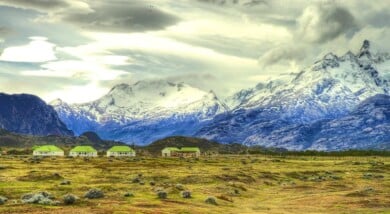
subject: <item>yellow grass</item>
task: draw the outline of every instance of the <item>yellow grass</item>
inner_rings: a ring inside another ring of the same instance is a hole
[[[257,156],[233,156],[203,157],[199,159],[153,158],[144,157],[120,159],[96,158],[86,161],[81,158],[47,158],[38,163],[30,163],[27,158],[1,156],[0,161],[0,195],[7,197],[9,201],[0,207],[0,213],[154,213],[258,213],[390,213],[390,158],[371,157],[317,158],[284,158]],[[23,194],[38,191],[48,191],[61,201],[64,194],[71,193],[81,198],[73,205],[46,206],[40,205],[23,204],[20,199]],[[85,199],[82,195],[91,188],[101,188],[106,196],[101,199]],[[192,193],[192,199],[181,198],[180,193],[175,187],[179,183]],[[168,194],[168,199],[164,200],[158,199],[156,195],[156,189],[164,189]],[[218,205],[210,205],[203,201],[209,196],[216,197]],[[141,180],[146,184],[133,183],[132,179],[142,174]],[[63,179],[71,180],[71,185],[59,185]],[[135,197],[123,197],[125,192],[132,192]],[[149,181],[154,181],[157,185],[151,186]],[[58,173],[61,177],[53,174]]]

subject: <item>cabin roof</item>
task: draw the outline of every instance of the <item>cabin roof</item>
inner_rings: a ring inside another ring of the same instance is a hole
[[[128,146],[114,146],[112,147],[107,151],[112,152],[134,152],[134,150]]]
[[[63,152],[63,150],[58,147],[54,145],[42,145],[44,146],[39,146],[35,148],[34,147],[34,151],[45,152]]]
[[[98,152],[91,146],[78,146],[74,147],[71,151],[70,149],[70,152]]]
[[[197,147],[183,147],[179,150],[182,152],[198,152],[201,150]]]

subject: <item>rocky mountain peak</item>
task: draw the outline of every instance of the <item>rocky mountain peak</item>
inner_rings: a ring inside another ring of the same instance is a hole
[[[362,56],[368,56],[366,57],[371,58],[370,47],[370,41],[366,40],[364,40],[361,48],[360,49],[360,50],[357,56],[360,58],[364,57]]]

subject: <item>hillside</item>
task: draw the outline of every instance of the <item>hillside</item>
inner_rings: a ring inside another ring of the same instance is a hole
[[[97,141],[90,138],[91,133],[86,134],[79,137],[72,137],[51,135],[47,136],[37,136],[17,134],[9,132],[5,130],[0,129],[0,147],[5,148],[10,148],[29,149],[33,147],[34,145],[38,145],[51,144],[59,146],[63,148],[69,148],[73,147],[77,145],[90,145],[99,150],[104,150],[109,148],[114,145],[123,145],[123,143],[113,141],[109,141],[103,140]]]
[[[27,94],[14,94],[12,95],[0,93],[0,128],[8,130],[17,133],[43,136],[50,135],[56,135],[73,136],[73,132],[67,128],[65,124],[61,121],[53,107],[46,104],[43,100],[36,96]]]
[[[207,153],[212,154],[210,153],[231,154],[242,154],[246,152],[248,148],[247,146],[235,143],[233,144],[222,144],[215,141],[211,141],[206,139],[192,137],[178,136],[171,136],[173,137],[168,137],[154,142],[146,146],[141,148],[155,155],[160,155],[163,148],[168,147],[199,147],[202,153]]]

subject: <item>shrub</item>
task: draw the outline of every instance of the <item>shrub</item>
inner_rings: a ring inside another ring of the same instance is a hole
[[[21,199],[23,203],[35,204],[50,205],[57,205],[60,203],[57,201],[53,201],[54,197],[50,193],[46,192],[39,192],[37,193],[32,193],[24,194],[21,198]]]
[[[60,185],[69,185],[72,183],[68,180],[65,180],[61,181]]]
[[[157,192],[157,197],[160,199],[166,199],[167,197],[167,192],[161,190]]]
[[[205,203],[214,205],[218,205],[215,197],[211,196],[208,196],[205,201]]]
[[[134,177],[136,178],[133,178],[132,183],[140,183],[141,181],[142,180],[138,177]]]
[[[104,193],[99,189],[98,189],[92,188],[94,189],[91,189],[87,192],[85,193],[84,197],[89,199],[93,199],[102,198],[104,197]]]
[[[182,198],[191,198],[191,192],[189,191],[182,191],[181,194]]]
[[[7,203],[8,198],[4,197],[5,196],[0,196],[0,205],[3,205],[6,201]]]
[[[53,178],[59,179],[57,178],[62,178],[62,176],[58,173],[53,173]]]
[[[150,181],[150,183],[148,183],[152,186],[155,186],[155,182],[154,181]]]
[[[124,195],[124,197],[134,197],[134,194],[130,192],[126,192]]]
[[[184,190],[184,186],[181,184],[176,184],[175,187],[177,190]]]
[[[77,200],[78,199],[75,195],[71,194],[68,194],[63,196],[63,200],[65,205],[69,205],[74,204]]]

